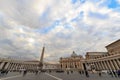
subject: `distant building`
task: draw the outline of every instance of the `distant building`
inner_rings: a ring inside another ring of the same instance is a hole
[[[83,57],[81,55],[77,55],[73,50],[73,52],[70,57],[62,58],[61,57],[59,62],[60,62],[61,69],[66,70],[68,69],[73,70],[82,70],[83,68],[81,61],[82,59],[83,61]]]
[[[73,51],[72,55],[69,57],[64,58],[60,58],[60,63],[61,69],[66,70],[89,70],[96,71],[94,70],[99,71],[103,70],[112,71],[110,72],[120,70],[120,39],[106,46],[108,52],[87,52],[85,56],[85,60],[81,55],[78,55]]]
[[[88,59],[94,59],[99,58],[105,56],[109,55],[108,54],[107,52],[87,52],[85,56],[87,60]]]
[[[86,61],[85,59],[84,63],[90,66],[92,71],[92,69],[98,70],[102,70],[115,71],[120,70],[120,39],[106,46],[108,52],[107,53],[105,52],[87,52],[86,57]]]
[[[60,64],[55,63],[57,64],[53,63],[43,63],[43,69],[46,70],[59,70],[60,68]]]
[[[109,54],[111,55],[116,54],[120,54],[120,39],[106,46],[107,49]]]

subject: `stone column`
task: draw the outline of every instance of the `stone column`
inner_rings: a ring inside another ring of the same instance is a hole
[[[14,62],[13,65],[12,70],[16,70],[15,69],[16,64]]]
[[[23,65],[24,66],[22,62],[20,69],[23,69]]]
[[[114,74],[111,67],[109,62],[107,60],[106,62],[112,74],[113,77]]]
[[[104,61],[105,65],[106,65],[107,69],[111,71],[111,69],[108,63],[106,62],[108,61]]]
[[[18,70],[18,63],[16,63],[16,65],[15,69]]]
[[[74,64],[75,62],[75,68],[78,68],[77,62],[75,60]]]
[[[115,68],[111,60],[109,60],[109,62],[112,68],[112,70],[115,70]]]
[[[95,62],[93,62],[95,69],[96,70],[97,70],[97,66],[96,66]]]
[[[22,63],[18,63],[17,67],[18,65],[17,70],[20,70],[21,64]]]
[[[111,60],[113,64],[113,65],[115,68],[115,70],[118,70],[119,68],[115,61],[116,60]]]
[[[116,64],[118,68],[119,69],[120,69],[120,65],[117,60],[118,59],[114,59],[114,61]]]
[[[18,68],[20,71],[22,63],[19,63]]]
[[[118,63],[119,67],[120,70],[120,62],[117,58],[116,61]]]
[[[109,63],[112,70],[115,70],[115,68],[112,63],[111,60],[108,60],[108,64]]]
[[[76,67],[78,70],[79,66],[77,60],[76,63]]]
[[[29,69],[29,63],[27,66],[27,69]]]
[[[100,62],[99,62],[101,66],[101,70],[104,70],[104,67],[101,60]]]
[[[14,64],[12,62],[11,65],[9,69],[11,71],[13,67]]]
[[[23,69],[27,69],[25,68],[26,64],[25,63],[23,66]]]
[[[6,62],[2,62],[0,65],[0,71],[2,69],[5,63]]]
[[[70,68],[70,67],[69,63],[70,65],[69,61],[67,64],[68,64],[68,68]]]
[[[83,61],[81,64],[82,70],[84,70]]]
[[[15,63],[15,65],[14,69],[17,70],[17,63]]]
[[[12,63],[10,63],[7,69],[7,70],[11,70],[10,69],[12,65]]]
[[[25,64],[25,69],[27,69],[27,64]]]
[[[10,64],[11,63],[7,62],[4,69],[6,70]]]
[[[75,68],[75,62],[73,62],[73,68]]]
[[[30,69],[32,69],[32,64],[30,64]],[[60,66],[62,65],[61,63]]]
[[[78,68],[79,70],[80,68],[80,61],[77,62]]]
[[[103,66],[104,70],[106,70],[106,68],[102,60],[101,62]]]
[[[78,66],[79,70],[82,70],[81,62],[79,60],[78,64],[79,68]]]
[[[102,68],[100,64],[100,61],[98,62],[99,70],[102,70]]]
[[[25,67],[27,70],[28,66],[27,63]]]
[[[105,62],[106,61],[102,61],[103,64],[105,68],[105,70],[108,70],[108,68]]]
[[[63,69],[63,63],[61,63],[61,69]]]
[[[28,69],[30,69],[30,64],[28,64]]]
[[[14,62],[13,65],[11,69],[12,70],[14,70],[15,64]]]
[[[113,69],[113,73],[115,77],[117,77],[115,64],[111,61],[113,60],[110,60],[110,64],[112,65]]]
[[[34,63],[34,67],[36,71],[36,65]],[[67,65],[67,64],[66,63],[66,65]],[[48,64],[48,66],[49,66],[49,65]]]
[[[63,69],[65,69],[65,63],[63,63]]]
[[[98,66],[97,62],[94,63],[96,67],[96,70],[99,70],[99,66]]]
[[[26,68],[27,70],[28,66],[26,63]]]
[[[100,70],[100,67],[97,61],[96,64],[98,66],[98,70]]]
[[[31,65],[31,70],[32,68],[32,63]],[[61,63],[61,65],[62,65],[62,64]]]
[[[67,68],[69,67],[68,62],[66,62]]]
[[[34,71],[34,65],[32,65],[33,69]],[[65,65],[65,64],[64,63],[64,65]]]
[[[17,72],[19,65],[19,63],[15,63],[15,69]]]

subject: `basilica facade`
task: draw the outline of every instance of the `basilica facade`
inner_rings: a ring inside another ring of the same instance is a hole
[[[82,70],[83,69],[82,62],[83,58],[84,59],[81,55],[77,55],[73,50],[73,52],[70,57],[68,57],[62,58],[61,56],[60,61],[60,65],[63,70],[68,70],[69,69],[76,70],[77,69]]]

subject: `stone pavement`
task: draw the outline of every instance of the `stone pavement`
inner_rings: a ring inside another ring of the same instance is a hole
[[[79,74],[78,72],[73,72],[75,73],[69,73],[69,75],[66,73],[58,73],[60,74],[56,73],[58,74],[54,73],[49,73],[52,75],[63,79],[64,80],[120,80],[120,78],[116,77],[118,78],[115,77],[111,77],[113,76],[103,73],[105,74],[102,74],[101,78],[97,73],[91,74],[93,73],[90,74],[89,72],[89,77],[87,77],[83,74]]]
[[[120,80],[120,78],[111,77],[110,75],[106,74],[102,74],[101,78],[98,74],[89,74],[90,76],[88,79],[85,75],[81,74],[80,74],[77,72],[70,73],[69,76],[66,72],[64,73],[58,73],[54,72],[50,73],[42,73],[35,75],[35,73],[29,73],[25,76],[23,78],[22,74],[16,73],[11,72],[11,73],[8,74],[8,75],[0,77],[0,80]]]

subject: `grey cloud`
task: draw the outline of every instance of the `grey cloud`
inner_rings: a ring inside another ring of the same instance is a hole
[[[40,54],[42,50],[43,44],[45,43],[46,50],[45,51],[45,61],[58,61],[59,57],[65,57],[70,56],[73,50],[78,54],[85,55],[86,50],[87,51],[106,51],[105,46],[109,44],[111,42],[119,38],[120,33],[119,22],[119,13],[114,13],[112,10],[111,13],[107,13],[109,17],[108,19],[108,17],[103,21],[100,19],[96,19],[92,17],[94,16],[88,16],[87,5],[88,4],[92,5],[91,2],[85,2],[85,6],[77,4],[77,9],[75,4],[75,6],[68,1],[62,1],[58,2],[55,0],[50,2],[54,2],[52,3],[47,4],[42,12],[38,14],[33,7],[33,5],[37,3],[33,0],[10,0],[12,1],[5,0],[1,0],[0,3],[0,56],[11,56],[15,57],[19,56],[23,58],[32,59],[39,59]],[[44,29],[44,27],[48,27],[48,32],[47,32],[43,34],[39,31]],[[98,9],[101,10],[102,12],[102,7],[99,9],[99,7],[93,7],[96,9],[93,9],[93,12],[98,12],[94,10]],[[84,12],[83,16],[79,15],[82,10]],[[74,21],[70,21],[75,18],[78,20]],[[105,16],[107,15],[102,15]],[[79,17],[81,18],[76,18]],[[56,27],[51,27],[54,26]]]
[[[1,0],[0,3],[0,8],[2,12],[3,10],[3,13],[9,17],[11,19],[16,22],[18,23],[16,24],[21,24],[27,26],[33,27],[34,28],[38,27],[42,27],[40,21],[39,20],[39,16],[41,16],[36,13],[35,12],[33,8],[33,4],[36,2],[32,0],[31,1],[29,0],[12,0],[8,2],[7,0]]]

